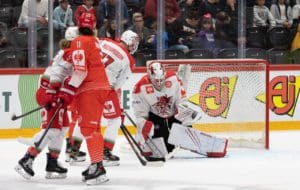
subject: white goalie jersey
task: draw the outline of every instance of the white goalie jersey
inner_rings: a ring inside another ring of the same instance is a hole
[[[168,118],[175,115],[177,111],[177,106],[180,102],[185,101],[185,97],[186,97],[184,89],[182,87],[181,83],[178,79],[175,73],[167,70],[166,74],[166,78],[164,83],[160,91],[156,90],[146,74],[135,86],[133,93],[133,105],[134,112],[136,117],[139,130],[143,127],[149,115],[149,112],[152,112],[154,114],[163,118]]]
[[[101,49],[102,57],[102,61],[105,66],[105,70],[110,84],[114,89],[118,89],[121,88],[131,73],[133,67],[135,63],[134,59],[128,51],[122,47],[116,42],[110,39],[106,38],[100,38],[99,41],[99,48]]]

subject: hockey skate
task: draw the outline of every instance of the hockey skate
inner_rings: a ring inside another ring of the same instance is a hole
[[[66,140],[66,156],[65,161],[70,163],[71,165],[74,162],[84,162],[86,159],[86,153],[81,151],[79,151],[80,146],[81,142],[74,142],[74,145],[71,145],[70,139],[68,137]]]
[[[112,154],[112,153],[108,148],[104,148],[104,152],[103,165],[106,166],[118,166],[120,165],[119,161],[121,159],[117,156]]]
[[[59,163],[58,164],[57,158],[51,158],[50,154],[48,153],[47,152],[47,157],[46,174],[46,179],[63,179],[67,177],[67,169],[62,167]]]
[[[83,182],[84,180],[87,185],[95,185],[103,183],[109,180],[106,175],[106,172],[103,166],[102,161],[99,162],[94,164],[91,164],[88,169],[83,172],[82,171],[83,178],[84,176]]]
[[[28,180],[32,177],[34,176],[34,172],[32,168],[32,164],[33,164],[34,157],[29,154],[30,153],[26,153],[22,159],[20,160],[19,161],[17,166],[15,166],[15,168],[16,172],[20,174],[23,177]]]

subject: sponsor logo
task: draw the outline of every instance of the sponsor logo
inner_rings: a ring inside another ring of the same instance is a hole
[[[299,96],[300,84],[300,76],[277,76],[272,79],[269,84],[269,109],[273,112],[278,115],[287,115],[292,117],[294,115],[295,111],[296,104]],[[265,92],[260,94],[255,98],[259,101],[265,103],[266,101],[266,94]]]
[[[190,102],[200,106],[201,109],[208,115],[212,117],[221,117],[226,118],[228,114],[230,103],[232,99],[237,82],[238,78],[237,74],[236,76],[228,77],[211,77],[207,79],[201,84],[200,88],[199,93],[195,94],[188,98]]]
[[[146,89],[146,93],[149,94],[154,93],[154,88],[151,86],[147,86]]]

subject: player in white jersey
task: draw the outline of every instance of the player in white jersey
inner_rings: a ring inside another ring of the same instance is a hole
[[[147,66],[147,74],[136,83],[133,93],[133,108],[136,119],[136,123],[138,130],[137,136],[145,155],[156,157],[164,157],[174,149],[174,145],[200,153],[212,157],[222,157],[226,155],[227,140],[213,137],[191,128],[191,125],[201,118],[201,111],[189,104],[186,97],[186,93],[183,87],[181,81],[173,71],[165,71],[161,63],[155,61],[149,63]],[[188,141],[196,142],[197,146],[196,148],[190,145]],[[187,130],[187,135],[185,135],[185,130]],[[214,146],[218,143],[218,147]]]
[[[171,127],[174,122],[182,123],[174,117],[177,111],[177,106],[179,102],[185,100],[185,91],[182,87],[181,82],[173,71],[165,71],[160,63],[154,62],[148,65],[147,69],[147,73],[135,86],[133,93],[133,107],[135,116],[137,120],[138,134],[138,139],[142,145],[147,141],[148,137],[154,138],[163,137],[164,142],[166,146],[168,152],[171,152],[175,147],[167,142],[169,134]]]
[[[119,157],[112,154],[112,151],[118,134],[118,130],[121,124],[121,108],[119,99],[121,95],[121,88],[122,86],[130,75],[135,63],[134,59],[131,54],[135,53],[138,47],[139,41],[138,35],[129,30],[122,33],[119,43],[108,38],[100,38],[98,45],[101,50],[102,63],[105,65],[105,70],[111,86],[111,90],[107,100],[104,107],[103,115],[107,120],[107,127],[104,136],[104,165],[108,165],[112,166],[115,165],[119,165]],[[76,139],[81,138],[77,136]]]
[[[102,61],[105,65],[105,70],[112,88],[109,98],[106,102],[104,108],[103,115],[107,120],[107,127],[104,136],[104,160],[107,164],[114,165],[118,165],[119,157],[112,154],[112,151],[118,134],[118,130],[121,124],[121,119],[120,117],[121,113],[120,100],[121,92],[121,88],[130,75],[135,63],[135,61],[131,54],[132,54],[138,49],[139,39],[137,34],[129,30],[124,32],[121,36],[121,41],[117,42],[107,38],[101,39],[99,43],[102,55]]]

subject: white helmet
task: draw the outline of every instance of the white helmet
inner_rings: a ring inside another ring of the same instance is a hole
[[[128,51],[129,49],[130,54],[134,54],[138,48],[139,43],[139,39],[138,35],[134,32],[130,30],[126,30],[128,31],[123,32],[121,36],[121,41],[123,41],[128,47]]]
[[[77,37],[79,36],[79,34],[78,27],[74,26],[71,26],[70,28],[69,26],[65,32],[65,39],[69,41],[71,41]]]
[[[160,91],[165,81],[165,71],[161,63],[157,62],[150,62],[152,63],[148,64],[147,69],[148,76],[151,82],[155,88],[155,89]]]

